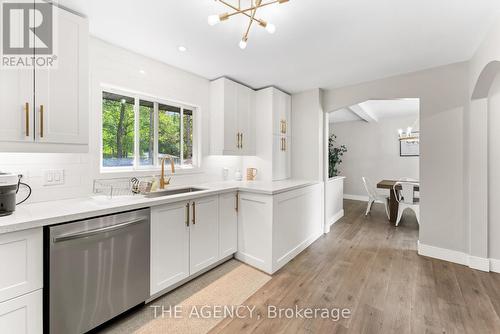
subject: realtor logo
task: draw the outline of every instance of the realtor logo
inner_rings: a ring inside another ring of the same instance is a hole
[[[18,0],[16,1],[4,1],[2,4],[2,36],[2,67],[19,68],[48,67],[54,67],[54,62],[57,58],[54,54],[54,30],[55,32],[53,5],[39,0],[35,1],[28,1]]]

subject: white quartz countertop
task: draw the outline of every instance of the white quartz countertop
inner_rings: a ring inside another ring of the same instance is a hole
[[[61,223],[79,220],[126,211],[161,205],[205,196],[234,191],[249,192],[272,195],[312,185],[318,183],[313,181],[289,180],[269,182],[257,181],[247,182],[229,181],[172,187],[168,189],[183,188],[191,186],[205,189],[201,191],[154,198],[147,198],[141,195],[129,196],[119,196],[112,198],[101,196],[92,196],[63,200],[42,202],[18,206],[12,215],[0,217],[0,234]]]

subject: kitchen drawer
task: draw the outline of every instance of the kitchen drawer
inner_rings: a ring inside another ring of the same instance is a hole
[[[43,232],[42,228],[14,232],[0,235],[0,262],[3,268],[0,278],[0,302],[5,301],[42,288],[43,284]]]
[[[0,303],[0,323],[1,333],[6,334],[43,334],[43,310],[42,305],[43,295],[41,289],[25,295]]]

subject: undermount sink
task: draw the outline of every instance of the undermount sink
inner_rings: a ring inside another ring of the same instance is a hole
[[[180,194],[196,192],[206,190],[206,189],[190,187],[189,187],[187,188],[169,189],[152,192],[145,195],[146,198],[152,198],[161,197]]]

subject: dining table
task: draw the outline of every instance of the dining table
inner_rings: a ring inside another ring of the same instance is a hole
[[[396,198],[396,195],[393,190],[396,183],[399,182],[404,182],[401,180],[382,180],[377,184],[377,188],[382,189],[388,189],[390,193],[389,200],[389,221],[393,224],[395,224],[397,219],[399,203]],[[397,191],[401,191],[402,189],[401,185],[397,185],[396,188]],[[414,185],[414,191],[419,191],[419,185]],[[414,182],[418,184],[418,181],[406,181],[409,182]]]

